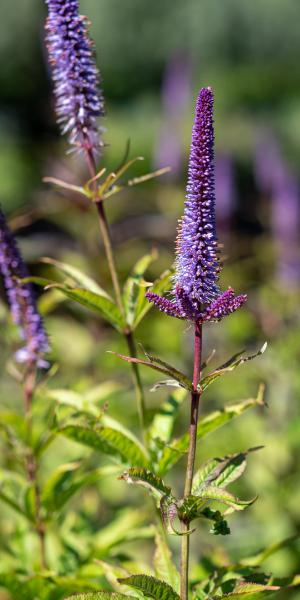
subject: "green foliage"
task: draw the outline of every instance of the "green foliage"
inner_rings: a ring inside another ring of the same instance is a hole
[[[171,496],[171,488],[165,485],[162,479],[154,474],[150,470],[138,468],[132,468],[126,472],[122,474],[120,478],[130,484],[134,484],[139,485],[148,489],[153,494],[155,498],[160,500],[164,496]]]
[[[146,454],[141,445],[139,445],[121,431],[108,427],[98,427],[94,429],[90,427],[78,425],[67,425],[60,429],[60,433],[72,440],[89,447],[95,450],[103,453],[123,464],[145,466],[148,464],[148,459]]]
[[[153,598],[157,600],[180,600],[179,596],[171,586],[164,582],[153,577],[145,575],[134,575],[125,579],[120,579],[119,581],[129,586],[142,591],[145,597],[149,597]]]
[[[246,458],[249,453],[261,448],[259,447],[255,448],[252,448],[245,452],[238,453],[221,459],[219,458],[210,460],[199,469],[194,476],[192,493],[196,495],[201,492],[201,490],[209,485],[225,488],[226,487],[237,479],[244,473],[246,466]]]
[[[167,543],[167,541],[164,533],[156,529],[155,536],[155,551],[153,561],[155,572],[156,577],[170,585],[176,592],[179,592],[180,582],[180,575],[173,561],[172,555]]]
[[[84,594],[73,596],[68,597],[66,600],[121,600],[125,598],[129,600],[133,600],[133,597],[131,596],[126,595],[113,592],[101,591],[100,592]]]
[[[243,355],[244,351],[238,352],[222,365],[208,375],[204,377],[201,381],[199,385],[199,390],[202,392],[216,380],[221,377],[225,374],[234,370],[239,366],[246,362],[250,361],[263,354],[267,347],[267,342],[265,342],[261,349],[253,355],[247,356]]]

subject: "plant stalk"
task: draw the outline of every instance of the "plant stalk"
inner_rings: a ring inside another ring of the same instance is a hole
[[[192,487],[197,441],[197,433],[200,393],[198,390],[198,386],[200,379],[202,344],[202,325],[196,322],[195,325],[194,350],[193,388],[191,395],[191,410],[189,432],[189,444],[185,482],[184,493],[184,497],[188,497],[191,493]],[[188,600],[188,585],[189,563],[190,540],[189,532],[190,523],[186,521],[182,523],[182,527],[181,562],[181,600]]]
[[[29,448],[26,457],[26,470],[29,484],[33,486],[35,493],[35,528],[40,542],[41,564],[43,569],[47,569],[45,541],[45,526],[41,517],[41,506],[40,491],[38,483],[38,466],[33,452],[30,446],[32,439],[32,402],[35,388],[36,378],[36,369],[34,366],[30,365],[25,376],[23,392],[24,400],[24,409],[28,430],[28,442]]]
[[[103,200],[98,195],[97,183],[94,179],[94,197],[98,213],[99,220],[99,224],[107,260],[116,300],[118,307],[125,320],[125,314],[120,285],[115,261],[111,237],[108,223],[105,212]],[[145,399],[144,392],[138,365],[134,363],[131,363],[134,384],[136,393],[137,407],[140,425],[141,430],[144,442],[146,442],[145,425]],[[124,334],[129,351],[131,357],[136,358],[137,356],[133,333],[128,326],[124,332]],[[97,174],[97,170],[94,156],[91,150],[86,150],[86,156],[88,165],[91,176],[95,178]]]

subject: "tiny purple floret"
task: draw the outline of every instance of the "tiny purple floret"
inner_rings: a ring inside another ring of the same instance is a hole
[[[45,0],[48,7],[48,18],[46,24],[46,40],[55,88],[56,106],[57,117],[63,134],[67,132],[72,148],[81,151],[98,152],[103,144],[100,135],[102,131],[97,124],[97,118],[104,115],[104,103],[102,94],[99,87],[100,81],[100,76],[96,66],[92,41],[88,37],[87,19],[79,14],[79,5],[78,0]]]
[[[41,317],[37,309],[34,293],[30,283],[20,283],[21,279],[28,277],[29,273],[20,253],[15,239],[6,221],[4,214],[0,207],[0,272],[2,276],[9,304],[13,322],[19,327],[22,339],[25,341],[25,346],[16,352],[16,361],[30,365],[35,365],[42,368],[49,366],[43,355],[49,351],[49,345],[47,335],[45,331]]]
[[[173,291],[174,299],[168,300],[150,292],[146,294],[147,299],[152,302],[162,311],[171,316],[200,323],[207,321],[217,321],[237,310],[247,299],[246,295],[235,296],[231,287],[223,293],[220,289],[218,283],[220,268],[216,230],[215,205],[214,133],[213,124],[213,104],[214,100],[212,89],[208,87],[200,90],[196,106],[196,111],[193,129],[188,174],[187,193],[183,217],[179,227],[177,242],[176,257],[175,285]]]

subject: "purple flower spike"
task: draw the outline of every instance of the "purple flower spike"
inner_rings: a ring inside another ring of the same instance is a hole
[[[97,118],[104,115],[104,102],[99,87],[100,77],[95,62],[92,43],[88,36],[86,17],[80,16],[78,0],[46,0],[49,15],[46,24],[46,40],[55,88],[57,118],[63,134],[68,132],[71,146],[79,150],[98,152],[103,143],[100,137],[101,130],[97,127]]]
[[[173,292],[175,297],[173,301],[163,298],[149,292],[145,295],[149,301],[154,303],[160,310],[171,316],[195,322],[217,321],[238,309],[247,299],[245,295],[235,296],[232,287],[222,293],[218,285],[220,266],[218,255],[216,230],[215,207],[214,139],[213,120],[213,93],[211,88],[202,88],[197,101],[195,119],[193,129],[188,175],[187,193],[183,218],[180,224],[177,239],[175,285]]]
[[[42,319],[38,312],[33,291],[31,284],[22,284],[18,281],[28,276],[28,271],[23,261],[14,237],[7,224],[4,214],[0,208],[0,271],[2,275],[10,307],[12,318],[15,324],[19,326],[22,339],[25,339],[25,346],[16,353],[16,361],[38,366],[42,368],[49,366],[43,357],[45,353],[49,351],[48,339],[44,329]]]

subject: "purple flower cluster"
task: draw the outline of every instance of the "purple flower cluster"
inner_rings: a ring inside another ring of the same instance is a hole
[[[174,295],[174,299],[170,300],[149,292],[145,295],[149,301],[154,303],[160,310],[171,316],[198,322],[211,321],[217,321],[233,312],[243,304],[247,299],[245,295],[236,296],[231,288],[222,293],[218,285],[220,266],[218,255],[218,244],[216,234],[215,211],[214,139],[213,118],[213,93],[211,88],[203,88],[200,92],[196,107],[196,112],[192,135],[192,139],[188,175],[187,194],[183,219],[180,224],[177,242],[177,253]]]
[[[78,0],[46,0],[49,15],[46,24],[46,39],[55,88],[56,108],[59,123],[63,133],[69,132],[69,143],[76,149],[91,152],[97,152],[103,144],[100,136],[101,130],[97,125],[97,118],[104,115],[104,102],[99,87],[100,77],[95,62],[92,43],[88,36],[87,22],[86,18],[80,15]]]
[[[8,226],[4,214],[0,208],[0,271],[3,277],[4,284],[11,311],[12,318],[15,324],[19,326],[22,338],[25,340],[25,347],[16,352],[16,360],[20,362],[38,366],[43,368],[49,365],[43,358],[44,354],[49,351],[48,339],[46,334],[40,314],[38,312],[34,295],[31,284],[26,284],[20,283],[20,280],[28,276],[28,271],[23,261],[14,237]]]

